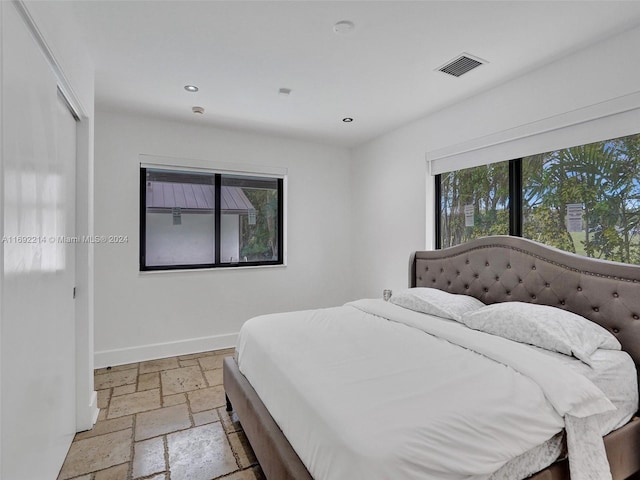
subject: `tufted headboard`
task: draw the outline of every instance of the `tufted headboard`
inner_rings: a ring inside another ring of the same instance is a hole
[[[410,258],[409,287],[432,287],[453,293],[472,295],[487,304],[509,301],[519,301],[553,306],[571,311],[599,324],[614,334],[620,342],[624,350],[631,355],[640,373],[640,266],[597,260],[569,253],[519,237],[501,236],[491,236],[474,240],[464,244],[441,250],[415,252]]]

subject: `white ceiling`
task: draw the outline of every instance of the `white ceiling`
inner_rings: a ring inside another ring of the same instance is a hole
[[[184,121],[279,134],[347,146],[354,146],[434,111],[495,86],[612,35],[640,24],[640,1],[253,1],[111,1],[74,1],[73,8],[96,65],[96,102],[101,107],[132,110]],[[458,79],[434,70],[465,51],[489,62]],[[356,23],[353,33],[337,36],[332,26],[343,19]],[[187,93],[182,86],[192,83],[200,88],[199,93]],[[205,107],[205,115],[197,116],[190,111],[193,105]],[[293,89],[289,98],[277,95],[280,87]],[[342,117],[354,117],[353,123],[342,123]]]

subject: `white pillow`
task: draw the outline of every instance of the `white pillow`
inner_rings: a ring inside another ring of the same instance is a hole
[[[433,315],[452,320],[461,321],[462,315],[468,312],[474,311],[486,305],[474,297],[449,293],[442,290],[431,288],[418,287],[405,290],[393,295],[389,301],[399,306],[419,312]]]
[[[621,346],[617,339],[605,329],[583,317],[568,311],[554,307],[520,302],[506,302],[490,305],[464,315],[461,322],[473,329],[496,335],[519,342],[532,345],[578,358],[586,364],[591,366],[590,359],[591,355],[599,348],[614,350],[620,350]]]

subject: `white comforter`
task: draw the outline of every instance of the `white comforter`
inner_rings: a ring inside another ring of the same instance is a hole
[[[382,301],[362,300],[337,308],[263,316],[247,321],[240,332],[237,362],[315,480],[484,480],[508,461],[549,439],[566,426],[564,417],[572,419],[566,425],[576,431],[581,428],[585,442],[568,431],[569,447],[589,454],[581,457],[578,451],[571,466],[573,479],[606,479],[608,470],[600,436],[583,418],[615,408],[591,381],[534,349],[473,330],[457,323],[417,313]]]

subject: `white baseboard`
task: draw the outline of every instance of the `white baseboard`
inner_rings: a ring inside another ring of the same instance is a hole
[[[91,430],[96,422],[100,411],[98,407],[97,392],[92,390],[88,404],[80,405],[77,406],[76,417],[76,432]]]
[[[98,405],[97,391],[93,391],[91,399],[91,403],[90,408],[91,413],[92,427],[96,423],[100,412],[100,408],[99,410]]]
[[[156,359],[220,349],[231,348],[236,345],[237,337],[237,333],[212,336],[155,344],[144,345],[135,347],[130,347],[119,349],[96,351],[94,355],[94,368],[100,368]]]

